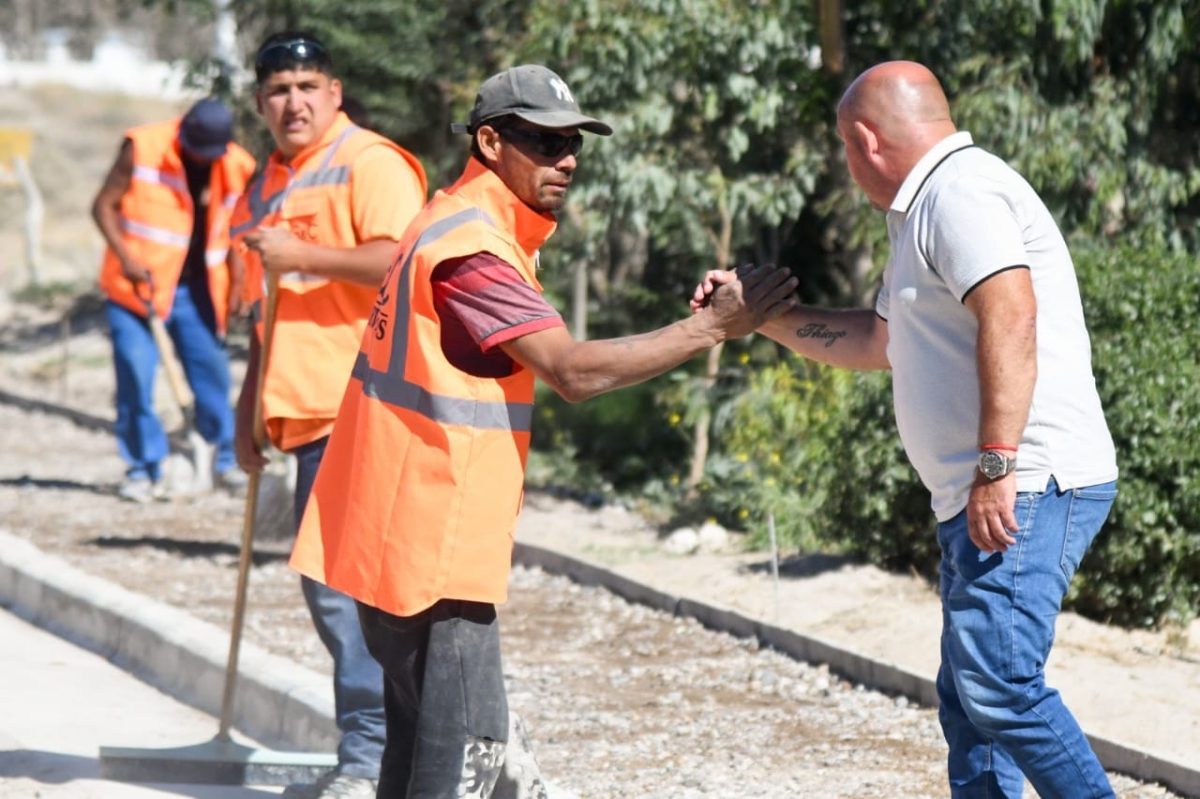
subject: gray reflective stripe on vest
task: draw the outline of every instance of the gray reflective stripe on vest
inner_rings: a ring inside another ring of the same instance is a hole
[[[190,236],[121,217],[119,224],[120,228],[127,233],[153,242],[185,248],[190,247]]]
[[[354,132],[361,130],[356,126],[351,125],[338,136],[316,169],[308,172],[303,172],[297,177],[289,180],[283,188],[266,198],[262,198],[262,190],[266,180],[266,174],[260,175],[245,194],[251,214],[248,220],[232,228],[231,235],[236,237],[258,226],[265,217],[281,209],[290,193],[295,189],[329,185],[342,185],[349,182],[351,171],[349,164],[336,167],[329,166],[342,143]]]
[[[144,182],[163,185],[182,193],[188,193],[188,187],[185,178],[164,172],[156,168],[142,165],[135,165],[133,171],[133,177]]]
[[[206,265],[210,268],[221,265],[226,261],[228,253],[228,247],[206,249],[205,256]]]
[[[351,376],[360,380],[365,395],[396,407],[412,411],[438,423],[468,426],[476,428],[528,432],[531,427],[533,403],[488,402],[438,395],[404,378],[408,336],[409,309],[411,300],[408,273],[416,252],[426,245],[431,244],[459,227],[474,222],[481,222],[497,227],[491,218],[479,208],[471,208],[438,221],[423,231],[406,255],[397,280],[396,317],[393,324],[393,341],[388,371],[377,371],[370,367],[366,354],[359,352]]]

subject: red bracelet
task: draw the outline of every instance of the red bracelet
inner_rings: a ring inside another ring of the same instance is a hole
[[[1014,452],[1018,451],[1017,447],[1004,444],[983,444],[978,447],[982,450],[998,450]]]

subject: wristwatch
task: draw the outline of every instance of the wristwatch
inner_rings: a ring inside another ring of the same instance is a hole
[[[985,449],[980,452],[978,459],[978,469],[988,480],[996,480],[1014,471],[1016,467],[1016,458],[1007,456],[1003,450],[993,449]]]

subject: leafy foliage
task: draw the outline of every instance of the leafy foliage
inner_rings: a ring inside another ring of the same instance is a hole
[[[1194,258],[1128,247],[1117,250],[1092,247],[1077,257],[1086,312],[1093,338],[1096,379],[1118,452],[1120,492],[1108,524],[1086,559],[1071,592],[1076,606],[1092,615],[1132,625],[1156,624],[1166,619],[1186,620],[1200,613],[1200,434],[1200,364],[1195,343],[1200,340],[1200,273]]]

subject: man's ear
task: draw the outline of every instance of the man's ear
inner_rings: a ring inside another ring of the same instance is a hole
[[[878,165],[881,159],[881,141],[875,130],[860,120],[854,122],[853,131],[855,142],[863,156],[873,164]]]
[[[336,106],[340,108],[342,103],[343,96],[342,93],[342,85],[340,80],[332,77],[330,84],[330,90],[334,97]]]
[[[263,101],[261,91],[260,89],[256,89],[254,93],[255,106],[257,112],[260,116],[264,113],[263,108]]]
[[[491,126],[485,124],[479,128],[475,134],[478,147],[480,153],[488,163],[493,163],[499,159],[499,151],[501,146],[501,137],[498,131]]]

